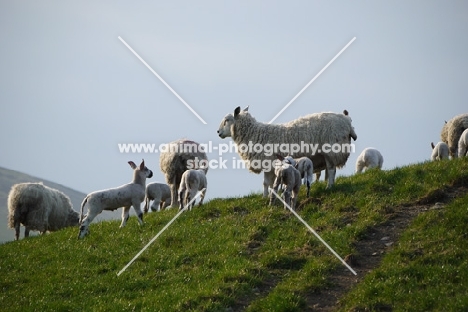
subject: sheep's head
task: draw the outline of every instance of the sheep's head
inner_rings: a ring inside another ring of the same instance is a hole
[[[227,114],[222,121],[217,131],[218,135],[222,138],[230,137],[232,136],[231,132],[231,128],[232,126],[235,122],[236,117],[241,113],[241,111],[240,107],[238,107],[234,110],[234,114]],[[248,110],[248,105],[243,111],[247,112]]]
[[[137,176],[137,175],[142,177],[141,178],[150,178],[153,176],[153,172],[145,166],[144,160],[143,159],[140,165],[141,166],[136,166],[136,164],[132,161],[130,161],[128,162],[131,167],[134,171],[135,172],[134,175]]]

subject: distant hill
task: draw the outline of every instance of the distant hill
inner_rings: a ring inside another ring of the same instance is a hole
[[[34,182],[43,182],[43,184],[61,191],[70,197],[73,206],[76,211],[80,210],[81,203],[86,194],[77,191],[62,185],[49,181],[35,177],[13,170],[0,167],[0,243],[13,240],[14,238],[14,231],[7,226],[8,211],[7,206],[7,198],[12,186],[17,183]],[[111,212],[103,212],[96,221],[106,219],[115,219],[120,217],[121,210]],[[24,231],[22,226],[21,233],[21,237],[23,237]]]

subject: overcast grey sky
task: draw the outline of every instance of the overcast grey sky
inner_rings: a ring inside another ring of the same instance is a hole
[[[310,113],[348,109],[357,133],[356,154],[351,155],[345,168],[337,171],[340,176],[353,174],[357,155],[367,146],[377,147],[384,156],[384,170],[428,160],[431,152],[430,141],[437,142],[444,121],[467,111],[468,2],[461,1],[137,1],[0,1],[0,166],[20,171],[65,185],[86,193],[127,183],[133,176],[127,160],[138,162],[143,158],[156,175],[148,182],[165,180],[159,168],[159,154],[120,154],[117,143],[165,143],[184,137],[204,144],[211,140],[214,145],[229,142],[218,137],[216,131],[223,117],[237,107],[250,105],[249,111],[259,121],[268,122],[355,36],[355,41],[274,123],[282,123]],[[209,171],[207,198],[236,196],[262,191],[262,176],[230,168]],[[208,124],[203,124],[142,64],[117,37],[121,36]],[[226,154],[230,162],[237,154]]]

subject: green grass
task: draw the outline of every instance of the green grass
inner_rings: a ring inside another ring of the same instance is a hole
[[[67,229],[39,237],[34,237],[0,245],[0,305],[3,311],[131,311],[223,311],[227,309],[255,311],[303,311],[307,309],[307,294],[319,292],[330,284],[329,276],[338,268],[342,270],[343,266],[293,215],[279,206],[269,207],[266,200],[257,193],[241,198],[215,199],[182,215],[121,275],[116,275],[177,213],[173,210],[146,215],[144,227],[139,226],[135,217],[130,218],[126,228],[120,230],[118,221],[92,223],[89,236],[82,240],[77,240],[78,228]],[[400,241],[384,258],[381,266],[370,274],[342,300],[343,310],[375,310],[387,305],[397,310],[462,310],[468,306],[467,264],[468,196],[450,202],[445,209],[430,211],[419,216],[403,234]],[[412,204],[423,199],[436,199],[441,190],[452,184],[468,184],[468,159],[433,163],[424,163],[383,171],[372,170],[360,175],[338,178],[333,190],[326,190],[324,183],[313,184],[310,199],[305,199],[305,190],[301,189],[298,213],[343,257],[354,252],[355,245],[371,228],[388,220],[394,208]]]

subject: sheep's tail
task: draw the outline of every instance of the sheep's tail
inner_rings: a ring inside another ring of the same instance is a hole
[[[81,205],[80,218],[79,224],[81,224],[83,219],[83,213],[84,207],[86,204],[88,200],[88,196],[86,196]]]

